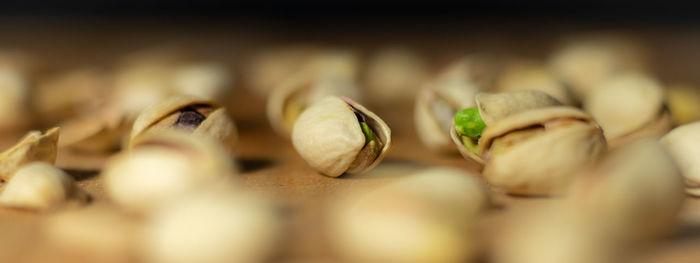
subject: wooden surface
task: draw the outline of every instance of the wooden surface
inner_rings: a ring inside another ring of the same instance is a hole
[[[394,142],[392,149],[382,163],[369,173],[331,178],[316,173],[295,153],[290,141],[274,134],[264,115],[264,99],[255,96],[239,85],[229,99],[228,108],[235,120],[240,134],[240,145],[236,152],[237,162],[241,171],[240,179],[247,188],[271,195],[278,205],[286,227],[285,241],[275,261],[301,261],[305,260],[334,261],[334,255],[323,230],[326,207],[333,198],[346,191],[374,188],[399,176],[405,175],[424,167],[443,165],[452,166],[476,173],[479,169],[476,163],[465,160],[460,155],[442,155],[428,151],[418,140],[413,125],[413,106],[411,100],[395,105],[373,103],[367,106],[385,120],[391,128]],[[5,33],[0,39],[11,46],[25,46],[65,67],[105,61],[114,58],[107,50],[127,50],[136,46],[152,44],[175,39],[185,39],[196,46],[205,43],[217,43],[203,46],[226,53],[222,58],[237,61],[231,50],[249,48],[260,43],[273,43],[278,40],[304,41],[304,36],[285,34],[275,37],[270,34],[257,35],[257,41],[240,37],[255,35],[254,29],[238,29],[241,34],[225,34],[226,30],[206,30],[198,33],[193,29],[186,30],[187,37],[183,38],[178,30],[165,30],[155,37],[141,31],[134,32],[124,29],[106,32],[87,26],[77,30],[64,28],[61,34],[31,27],[26,31],[15,30],[12,26],[0,26],[0,31]],[[514,50],[522,55],[541,57],[548,51],[540,45],[551,46],[552,38],[559,33],[542,32],[532,29],[524,31],[499,29],[495,32],[483,32],[483,38],[473,34],[458,37],[454,42],[436,41],[450,36],[442,31],[434,32],[423,30],[431,39],[408,43],[424,50],[436,50],[438,58],[465,49],[476,50],[480,47],[498,50]],[[657,50],[655,54],[667,67],[657,66],[662,78],[674,81],[698,80],[695,64],[700,60],[687,59],[699,55],[694,49],[700,41],[700,36],[694,32],[658,31],[651,30],[641,31]],[[700,199],[688,197],[678,230],[674,235],[637,255],[642,262],[696,262],[700,255]],[[35,213],[3,208],[0,212],[0,246],[0,259],[26,258],[26,254],[37,253],[37,240],[41,239],[38,227],[42,216]],[[56,165],[67,170],[94,199],[92,206],[106,202],[99,171],[109,156],[85,156],[61,150]],[[515,207],[535,207],[552,202],[557,202],[557,198],[537,198],[515,197],[492,191],[495,205],[484,220],[485,244],[491,242],[488,233],[497,232],[508,214]],[[385,37],[375,30],[367,43],[359,46],[372,47],[399,43],[411,37]],[[335,36],[329,42],[337,44],[347,40],[350,45],[359,43],[350,36],[325,34],[313,35],[311,39]],[[18,133],[0,136],[0,145],[3,149],[13,144],[22,134]],[[81,57],[76,57],[75,49],[83,48]],[[39,31],[43,33],[40,38],[33,34]],[[49,45],[46,39],[57,39]],[[513,40],[523,40],[518,46]],[[131,43],[123,39],[137,39]],[[91,41],[99,45],[86,45]],[[238,57],[245,56],[239,50]],[[678,62],[685,57],[686,62]]]

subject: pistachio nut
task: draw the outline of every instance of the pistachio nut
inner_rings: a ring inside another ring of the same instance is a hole
[[[24,136],[20,141],[11,148],[1,153],[0,154],[0,179],[7,180],[11,178],[15,172],[22,166],[31,162],[39,161],[53,164],[56,159],[58,137],[59,139],[60,128],[56,127],[46,131],[43,135],[40,131],[31,131]]]
[[[195,189],[212,181],[221,182],[232,180],[236,171],[233,157],[217,143],[209,138],[193,136],[181,131],[171,131],[157,134],[152,133],[137,137],[131,144],[131,150],[120,153],[109,160],[102,171],[101,175],[107,195],[113,202],[130,211],[140,213],[161,205],[166,202],[191,189]]]
[[[45,243],[50,247],[73,254],[81,254],[81,260],[92,262],[132,262],[136,257],[141,227],[140,221],[124,213],[115,207],[97,201],[89,206],[76,209],[66,209],[51,214],[43,220],[41,225]]]
[[[94,110],[105,104],[111,81],[110,76],[106,73],[98,69],[92,68],[78,68],[56,74],[45,79],[39,83],[33,91],[32,104],[34,111],[43,123],[56,123],[64,120],[76,115],[80,115]]]
[[[621,71],[636,70],[645,71],[647,67],[647,55],[644,47],[639,41],[621,36],[591,36],[572,40],[555,51],[550,60],[550,66],[555,73],[567,86],[578,101],[583,101],[590,91],[600,88],[600,84]]]
[[[227,114],[225,109],[212,101],[184,95],[173,97],[152,105],[143,111],[134,122],[131,132],[129,145],[131,145],[135,139],[143,134],[152,132],[157,133],[169,130],[178,130],[185,131],[197,136],[203,136],[210,137],[223,142],[229,146],[234,147],[237,141],[237,133],[235,125],[233,121]]]
[[[602,128],[611,146],[616,146],[625,141],[629,137],[636,138],[651,135],[661,136],[671,129],[672,122],[670,114],[664,104],[664,92],[660,84],[650,77],[637,73],[625,73],[616,75],[601,84],[601,88],[591,91],[584,100],[583,108],[593,116]]]
[[[391,132],[387,124],[376,115],[361,105],[345,97],[330,96],[319,100],[304,111],[295,124],[292,133],[292,141],[295,149],[310,166],[327,176],[336,177],[346,172],[351,173],[360,173],[370,170],[381,161],[391,146]]]
[[[479,248],[475,228],[480,217],[489,204],[486,186],[475,175],[453,168],[440,167],[427,169],[409,175],[369,192],[353,193],[333,204],[329,232],[333,246],[347,262],[467,262],[475,256]]]
[[[288,137],[291,133],[293,127],[300,114],[310,105],[324,97],[329,96],[343,96],[355,99],[361,98],[360,91],[353,79],[330,75],[320,75],[312,71],[309,70],[296,73],[284,81],[271,92],[266,105],[266,113],[271,125],[278,134]]]
[[[550,95],[567,106],[575,104],[568,90],[560,80],[546,66],[530,61],[515,61],[507,64],[501,72],[498,77],[497,89],[501,91],[528,90],[540,90]]]
[[[26,208],[40,210],[52,209],[65,204],[70,201],[75,201],[82,204],[88,200],[87,194],[77,187],[72,177],[61,170],[47,163],[35,162],[21,167],[9,181],[0,195],[0,204],[11,207]]]
[[[484,162],[483,175],[490,184],[503,189],[511,194],[532,195],[544,195],[561,193],[574,177],[574,173],[581,168],[597,159],[606,149],[606,142],[601,129],[589,115],[575,108],[563,106],[551,106],[523,111],[499,120],[485,128],[478,141],[477,151]]]
[[[146,222],[142,250],[147,261],[157,263],[185,263],[196,262],[229,263],[267,262],[277,251],[280,234],[280,221],[270,203],[263,198],[225,189],[207,189],[184,195],[169,205],[155,211],[150,220]]]
[[[395,47],[397,48],[386,48],[375,53],[367,63],[367,70],[365,76],[366,85],[369,96],[373,101],[384,103],[392,103],[402,101],[407,101],[415,95],[420,87],[420,83],[424,83],[427,78],[427,65],[420,55],[409,49]]]
[[[58,144],[58,148],[67,148],[77,152],[92,153],[106,153],[113,152],[119,149],[124,136],[128,131],[129,126],[125,116],[116,112],[104,110],[91,115],[85,115],[72,118],[60,124],[62,131],[62,135],[59,139]]]
[[[458,111],[453,116],[452,125],[450,129],[450,135],[458,150],[465,158],[470,159],[483,164],[484,161],[477,149],[481,143],[480,139],[483,129],[495,123],[499,120],[520,112],[543,107],[561,105],[559,101],[544,92],[533,90],[521,90],[515,91],[496,93],[478,93],[475,97],[476,108],[469,108]]]
[[[700,120],[700,90],[693,86],[683,84],[669,85],[667,91],[667,105],[670,111],[675,124],[680,125]]]
[[[677,127],[661,138],[660,142],[670,154],[679,168],[682,175],[685,179],[686,189],[687,193],[694,196],[700,196],[700,156],[698,150],[700,150],[700,137],[698,134],[700,131],[700,122],[694,122]]]
[[[469,60],[461,60],[448,68],[447,70],[425,86],[418,93],[415,101],[414,118],[417,133],[421,142],[429,148],[434,150],[446,152],[455,150],[449,136],[449,133],[453,117],[458,110],[475,106],[475,96],[479,92],[480,88],[473,78],[473,68]]]
[[[584,170],[574,183],[568,193],[568,197],[572,203],[571,207],[577,207],[582,214],[588,217],[587,221],[599,223],[612,238],[633,241],[640,238],[658,237],[665,234],[669,234],[675,227],[685,199],[682,177],[672,158],[655,138],[644,138],[618,148],[601,159],[599,163]]]

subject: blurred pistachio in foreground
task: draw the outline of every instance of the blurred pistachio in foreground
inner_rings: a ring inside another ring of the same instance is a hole
[[[595,36],[581,37],[577,39],[572,39],[554,52],[550,60],[550,65],[553,71],[570,89],[574,98],[580,102],[587,97],[590,92],[600,88],[600,84],[620,72],[632,70],[644,71],[647,67],[647,54],[641,43],[632,39],[619,35]]]
[[[16,170],[28,163],[38,161],[52,164],[56,161],[57,147],[57,143],[59,138],[60,128],[56,127],[48,130],[43,134],[39,131],[31,131],[24,136],[20,141],[11,148],[1,153],[0,154],[0,179],[7,180],[12,177]]]
[[[475,97],[475,103],[479,115],[478,117],[487,127],[496,123],[501,120],[524,111],[551,106],[561,105],[561,103],[549,95],[543,92],[534,90],[520,90],[516,91],[493,93],[478,93]],[[469,137],[458,135],[458,124],[453,121],[450,131],[450,135],[459,152],[463,155],[465,159],[470,159],[482,164],[484,163],[483,154],[478,149],[482,142],[479,137]],[[453,114],[453,118],[458,116]]]
[[[391,146],[391,131],[386,123],[375,114],[356,102],[344,97],[329,96],[322,99],[313,104],[300,115],[292,130],[292,141],[295,149],[310,166],[327,176],[337,177],[346,172],[351,173],[360,173],[370,170],[380,162]]]
[[[136,138],[144,134],[153,133],[160,133],[172,130],[184,131],[197,136],[209,137],[222,142],[227,146],[233,148],[237,143],[238,136],[235,124],[226,112],[226,109],[220,106],[213,101],[184,95],[166,99],[150,106],[142,112],[134,122],[131,132],[129,145],[131,146]]]
[[[494,258],[492,262],[499,263],[607,263],[619,262],[618,249],[613,242],[604,235],[595,223],[588,222],[578,214],[572,213],[572,209],[563,207],[562,204],[548,204],[548,206],[542,206],[525,211],[521,208],[508,214],[508,220],[504,225],[504,229],[500,231],[493,252]]]
[[[677,223],[678,218],[684,199],[682,176],[670,156],[655,138],[645,138],[631,143],[610,153],[597,164],[584,170],[567,195],[572,202],[571,206],[576,208],[592,222],[600,224],[608,234],[616,238],[631,239],[657,237],[671,232]]]
[[[45,240],[49,247],[62,251],[67,254],[81,255],[80,259],[86,262],[134,262],[137,255],[139,237],[141,226],[139,221],[122,213],[116,208],[102,204],[95,204],[90,206],[78,209],[68,209],[52,214],[43,221],[42,228]]]
[[[386,48],[375,53],[367,63],[367,70],[365,80],[368,93],[368,99],[382,104],[403,101],[407,101],[411,98],[414,97],[420,86],[427,79],[427,67],[425,61],[417,54],[410,49],[400,48]]]
[[[157,134],[148,134],[137,138],[132,142],[130,151],[125,151],[111,158],[104,168],[101,174],[108,197],[117,204],[130,211],[139,212],[147,212],[151,209],[167,202],[185,192],[202,186],[212,182],[231,183],[236,171],[233,157],[224,149],[214,141],[204,137],[193,136],[182,132],[171,131]]]
[[[280,222],[271,205],[266,200],[256,196],[238,192],[219,185],[186,194],[174,200],[169,205],[157,210],[146,225],[142,248],[146,262],[161,263],[196,263],[200,262],[217,263],[249,263],[264,262],[276,253],[280,232]]]
[[[416,95],[414,113],[414,121],[419,138],[424,145],[433,150],[448,152],[452,152],[456,150],[450,138],[450,128],[452,124],[452,120],[456,112],[462,109],[476,106],[475,96],[482,88],[475,78],[476,71],[475,67],[477,62],[465,58],[451,65],[443,72],[426,84],[423,87]]]
[[[663,137],[660,141],[669,152],[680,169],[680,172],[685,179],[686,189],[687,193],[694,196],[700,196],[700,122],[695,122],[683,125],[674,129]]]
[[[696,87],[685,85],[672,85],[667,87],[667,103],[675,124],[680,125],[700,120],[700,90]]]
[[[78,116],[67,120],[59,125],[62,130],[62,134],[58,142],[58,147],[71,149],[76,152],[91,153],[109,153],[120,149],[122,141],[126,138],[130,126],[125,116],[116,112],[108,110],[103,110],[92,114]]]
[[[566,105],[573,105],[574,103],[568,90],[560,80],[545,66],[532,61],[515,61],[507,64],[499,75],[497,89],[501,91],[526,90],[539,90],[548,94],[555,98],[562,103]]]
[[[335,250],[348,262],[392,262],[396,263],[419,262],[470,262],[479,251],[479,244],[475,228],[476,223],[489,204],[486,187],[475,175],[453,168],[442,167],[423,170],[407,176],[367,193],[356,193],[348,195],[333,205],[331,209],[329,234]]]
[[[9,181],[0,195],[0,203],[6,206],[39,210],[43,210],[52,209],[64,205],[71,201],[79,203],[85,203],[88,199],[87,194],[77,187],[72,177],[61,170],[49,164],[38,162],[34,162],[21,167]]]
[[[601,83],[601,87],[589,93],[584,99],[583,108],[593,116],[600,125],[612,147],[646,136],[660,136],[666,133],[672,126],[671,116],[668,109],[664,105],[664,90],[658,82],[649,76],[639,73],[628,72],[618,74]]]
[[[528,110],[517,113],[497,121],[486,127],[479,140],[478,151],[485,162],[483,173],[484,178],[493,186],[500,188],[511,194],[530,195],[548,195],[561,193],[574,177],[575,172],[596,160],[606,150],[606,141],[600,128],[590,116],[575,108],[562,106],[554,106]]]
[[[83,115],[91,112],[104,105],[111,86],[111,76],[107,73],[98,69],[92,68],[78,68],[53,75],[38,83],[33,92],[32,99],[32,103],[35,113],[43,123],[54,123],[59,122],[76,115]]]

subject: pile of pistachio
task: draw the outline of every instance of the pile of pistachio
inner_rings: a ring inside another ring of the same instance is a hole
[[[545,62],[479,53],[453,59],[433,75],[424,57],[406,48],[386,48],[366,59],[354,50],[298,46],[262,50],[250,58],[243,74],[249,90],[266,99],[265,113],[273,131],[284,137],[310,168],[341,183],[354,183],[333,178],[355,174],[378,179],[395,164],[380,164],[394,143],[388,123],[364,104],[381,110],[408,103],[414,107],[412,123],[421,146],[446,159],[463,157],[471,170],[440,166],[392,171],[392,180],[374,188],[338,193],[328,200],[319,225],[330,250],[341,262],[525,262],[622,262],[677,231],[679,216],[687,194],[700,196],[700,121],[700,92],[683,85],[664,85],[649,72],[648,56],[638,42],[610,37],[579,39],[564,44]],[[37,79],[31,77],[42,69],[26,55],[14,52],[0,53],[0,132],[24,132],[30,127],[51,127],[44,132],[32,130],[0,155],[0,205],[6,210],[43,215],[39,232],[43,238],[35,251],[59,251],[88,262],[274,262],[281,257],[287,232],[278,205],[267,195],[244,188],[233,152],[240,140],[236,125],[221,102],[232,93],[232,75],[227,65],[168,47],[129,54],[113,69],[78,68]],[[109,158],[99,170],[100,192],[85,191],[68,172],[56,167],[60,152]],[[523,196],[543,197],[541,206],[503,209],[503,197],[517,199]],[[503,214],[502,230],[488,226],[494,214]],[[0,246],[2,260],[7,249]]]

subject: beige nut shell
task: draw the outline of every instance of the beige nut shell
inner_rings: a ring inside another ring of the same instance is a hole
[[[639,73],[625,73],[614,77],[603,83],[601,87],[592,91],[584,98],[583,108],[593,116],[603,129],[607,138],[611,141],[634,132],[655,121],[663,111],[668,111],[663,107],[664,95],[663,90],[659,83],[649,77]]]
[[[15,175],[9,181],[0,195],[0,203],[6,206],[42,210],[50,209],[62,205],[71,200],[75,200],[82,203],[88,200],[87,194],[77,187],[72,177],[61,170],[47,163],[35,162],[24,166],[17,171]]]
[[[25,164],[36,161],[44,162],[53,164],[56,159],[58,139],[61,128],[55,127],[48,130],[43,134],[38,131],[31,131],[20,140],[16,145],[0,154],[0,179],[7,180],[12,177],[15,171]]]
[[[548,107],[521,112],[504,119],[485,129],[478,146],[480,155],[485,161],[483,175],[491,185],[501,188],[512,194],[533,195],[545,195],[561,193],[572,179],[574,172],[595,160],[606,149],[606,143],[601,130],[590,117],[576,108],[563,107]],[[509,146],[498,153],[493,153],[489,150],[493,140],[511,132],[537,126],[546,128],[530,137]],[[548,122],[565,120],[571,122],[547,129]]]
[[[685,179],[686,185],[686,192],[691,195],[696,196],[700,196],[700,122],[693,122],[676,128],[661,138],[660,142],[670,154],[679,168],[682,175]]]
[[[362,106],[346,98],[331,96],[322,99],[312,105],[301,114],[294,126],[292,133],[292,141],[296,150],[309,165],[327,176],[336,177],[347,171],[365,144],[365,137],[362,131],[357,118],[351,107],[356,109],[367,117],[367,124],[374,130],[376,135],[384,144],[376,159],[362,171],[355,171],[359,173],[370,169],[379,163],[391,145],[391,132],[387,125],[377,116]]]
[[[214,110],[210,113],[206,117],[192,133],[196,135],[205,135],[224,142],[230,146],[235,146],[238,137],[234,121],[226,114],[225,108],[218,106],[217,102],[185,95],[180,95],[168,99],[150,106],[141,113],[134,122],[130,136],[130,144],[137,137],[147,132],[151,126],[175,112],[188,106],[202,104],[212,106]]]

